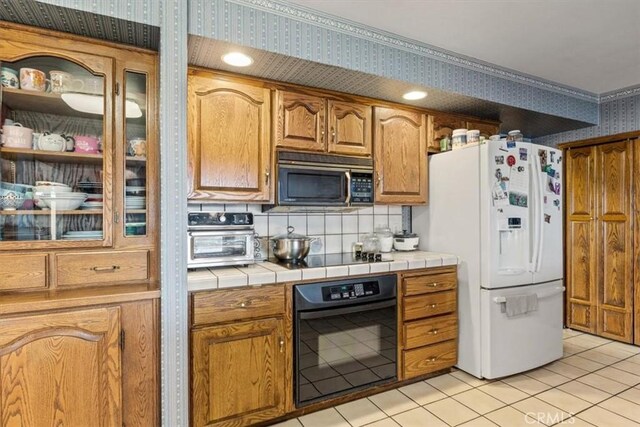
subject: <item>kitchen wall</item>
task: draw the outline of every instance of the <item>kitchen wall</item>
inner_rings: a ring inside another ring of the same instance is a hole
[[[378,205],[347,213],[306,214],[292,213],[263,213],[260,205],[232,204],[189,204],[189,210],[218,211],[248,211],[254,213],[255,230],[261,236],[273,236],[287,232],[287,226],[293,226],[297,233],[319,238],[319,242],[312,245],[310,253],[315,254],[350,252],[354,242],[361,240],[363,234],[373,232],[375,228],[382,226],[389,226],[393,232],[403,230],[403,210],[401,206],[394,206]]]
[[[550,146],[556,146],[560,143],[586,139],[632,131],[640,130],[640,87],[630,88],[630,89],[609,94],[603,94],[601,97],[601,104],[599,105],[600,125],[577,130],[550,135],[540,138],[536,138],[533,142]]]

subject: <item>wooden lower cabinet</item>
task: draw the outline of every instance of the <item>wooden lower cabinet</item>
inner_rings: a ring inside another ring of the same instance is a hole
[[[121,324],[119,307],[111,307],[31,316],[23,316],[0,320],[0,418],[3,426],[45,426],[58,425],[81,426],[97,425],[108,426],[121,426],[123,418],[121,389],[122,375],[120,340]]]
[[[399,332],[400,352],[400,374],[402,379],[410,379],[454,366],[457,362],[457,339],[458,335],[457,300],[457,286],[456,267],[452,266],[407,273],[401,275],[399,294],[399,323],[401,327]]]
[[[193,426],[247,425],[281,416],[285,411],[285,391],[284,374],[285,370],[284,331],[282,318],[268,318],[224,325],[207,327],[192,332],[192,418]]]
[[[39,314],[19,315],[0,319],[0,425],[4,427],[15,426],[50,426],[54,425],[77,426],[158,426],[158,378],[157,303],[150,301]],[[126,342],[125,331],[129,337]]]

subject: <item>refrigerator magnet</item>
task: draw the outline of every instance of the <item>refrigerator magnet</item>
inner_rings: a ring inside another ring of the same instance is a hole
[[[528,155],[527,148],[520,148],[519,150],[519,154],[520,160],[525,161],[527,161]]]
[[[510,154],[507,158],[507,165],[511,167],[515,165],[516,161],[515,156],[511,155]]]
[[[545,150],[540,149],[539,148],[538,153],[540,159],[541,171],[544,172],[546,171],[547,163],[547,151]]]
[[[502,155],[498,155],[500,156],[495,156],[495,161],[496,165],[503,165],[504,163],[504,156]]]
[[[552,164],[554,161],[555,153],[554,151],[550,151],[549,155],[549,159]]]
[[[543,198],[544,204],[548,203],[547,202],[547,198],[546,194]]]
[[[556,177],[556,172],[552,167],[548,167],[547,170],[547,175],[551,177]]]
[[[544,214],[544,220],[545,222],[550,224],[551,218],[552,217],[548,214]]]
[[[516,144],[516,142],[514,141],[507,141],[506,144],[507,144],[507,148],[515,148]]]

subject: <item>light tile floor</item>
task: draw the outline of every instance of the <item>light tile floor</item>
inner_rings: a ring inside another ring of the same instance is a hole
[[[461,371],[457,371],[310,414],[278,424],[281,427],[343,427],[358,426],[380,427],[499,426],[504,427],[553,426],[640,427],[640,348],[569,330],[564,330],[564,359],[531,371],[494,381],[480,380]]]

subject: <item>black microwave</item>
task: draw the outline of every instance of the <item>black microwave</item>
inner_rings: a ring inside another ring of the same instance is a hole
[[[280,210],[295,211],[293,210],[310,211],[341,210],[374,205],[373,171],[371,159],[331,155],[288,152],[278,152],[276,202],[276,207],[284,207]]]

